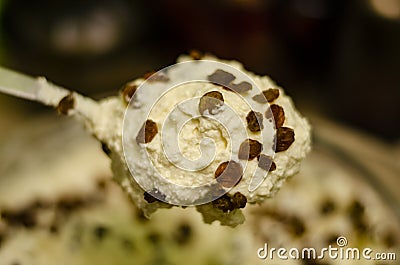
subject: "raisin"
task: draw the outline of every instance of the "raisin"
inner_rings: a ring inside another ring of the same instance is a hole
[[[228,88],[230,90],[232,90],[238,93],[244,93],[250,91],[252,89],[252,85],[249,83],[244,81],[238,84],[230,84]],[[223,87],[226,89],[227,89],[227,87]]]
[[[293,233],[294,235],[299,236],[303,235],[306,229],[306,228],[302,220],[295,216],[291,216],[293,217],[288,217],[288,218],[284,220],[284,222]]]
[[[203,54],[199,51],[194,49],[190,51],[189,56],[194,60],[201,60],[203,56]]]
[[[278,98],[279,96],[279,89],[269,89],[264,91],[260,94],[253,96],[253,100],[260,103],[272,102]]]
[[[208,79],[209,81],[218,85],[228,86],[236,77],[232,74],[220,69],[218,69],[212,74],[208,76]]]
[[[62,98],[59,102],[57,107],[56,108],[57,112],[64,115],[68,115],[69,111],[70,110],[74,108],[75,104],[75,99],[72,92],[66,96]]]
[[[321,204],[320,209],[320,213],[323,215],[328,215],[332,213],[335,209],[335,204],[331,199],[327,199]]]
[[[161,234],[160,234],[157,232],[152,232],[148,234],[147,238],[149,242],[155,245],[159,244],[162,238]]]
[[[179,225],[174,235],[174,239],[179,245],[183,245],[188,243],[189,242],[191,238],[193,233],[192,228],[189,224],[185,223],[183,223]]]
[[[243,174],[243,170],[241,164],[232,160],[231,161],[227,161],[220,164],[216,170],[214,174],[217,181],[221,185],[226,188],[230,188],[236,185],[241,179]]]
[[[154,121],[150,120],[146,120],[146,121],[142,126],[136,138],[136,142],[139,144],[147,143],[151,142],[158,132],[158,128],[156,123]]]
[[[102,225],[98,225],[93,229],[93,233],[99,241],[101,241],[109,234],[110,230],[108,227]]]
[[[226,194],[213,201],[212,203],[214,207],[219,209],[223,211],[224,212],[226,212],[234,210],[234,206],[231,200],[227,194]]]
[[[384,243],[386,247],[391,248],[397,245],[398,240],[399,241],[396,237],[396,235],[388,231],[384,236],[383,239]]]
[[[17,227],[19,226],[23,226],[27,228],[32,228],[36,226],[37,225],[36,214],[34,210],[29,208],[25,209],[23,209],[19,211],[4,211],[0,214],[0,218],[2,218],[8,225]]]
[[[258,158],[258,166],[263,169],[269,171],[274,171],[276,169],[276,165],[275,164],[272,160],[272,157],[268,156],[264,154],[260,154],[257,158]]]
[[[138,86],[133,84],[127,83],[122,89],[122,95],[123,101],[128,104],[134,95],[138,87]]]
[[[294,130],[290,128],[286,127],[281,127],[277,129],[276,137],[277,135],[276,148],[275,152],[279,152],[287,150],[291,145],[294,142],[295,138]]]
[[[220,108],[221,108],[224,103],[224,99],[222,94],[220,92],[216,91],[206,92],[200,99],[199,104],[199,112],[203,115],[207,113],[208,110],[208,114],[216,114]]]
[[[234,208],[243,208],[245,207],[247,203],[247,199],[245,195],[244,195],[239,192],[237,192],[232,196],[231,201],[232,203]]]
[[[365,210],[365,206],[360,202],[356,200],[350,205],[348,212],[349,210],[349,217],[356,231],[360,233],[364,233],[368,230],[368,226],[366,222],[364,214]]]
[[[165,201],[166,197],[165,195],[160,192],[160,191],[156,189],[152,189],[151,191],[145,191],[144,194],[144,198],[148,203],[161,202]]]
[[[250,111],[247,116],[246,119],[248,125],[248,129],[253,132],[257,132],[261,131],[264,127],[263,126],[263,116],[262,114],[258,112]]]
[[[65,197],[67,198],[62,198],[57,204],[57,208],[61,211],[65,213],[67,213],[75,210],[84,207],[86,202],[85,201],[83,198],[77,197]]]
[[[52,234],[57,234],[59,232],[59,228],[57,224],[51,224],[49,228],[49,232]]]
[[[144,192],[144,199],[149,203],[153,203],[159,201],[158,199],[149,193],[148,192]]]
[[[250,139],[246,139],[240,146],[238,155],[239,159],[248,160],[252,160],[256,157],[259,156],[263,148],[262,149],[262,144],[255,140]]]
[[[266,116],[268,116],[272,113],[272,114],[274,118],[275,124],[275,128],[279,128],[282,127],[285,120],[285,114],[283,109],[281,106],[274,104],[270,106],[270,110],[271,112],[270,114],[269,110],[267,111]]]
[[[356,200],[350,205],[349,210],[349,215],[351,219],[358,219],[362,218],[363,214],[364,214],[365,208],[358,200]]]
[[[101,142],[101,146],[102,150],[105,154],[109,156],[110,154],[111,156],[111,151],[107,144],[103,142]]]

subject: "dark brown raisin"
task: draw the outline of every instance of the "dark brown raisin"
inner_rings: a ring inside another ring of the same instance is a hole
[[[272,159],[273,158],[264,154],[260,154],[257,158],[258,158],[258,166],[263,169],[269,171],[274,171],[276,168],[276,166]]]
[[[192,237],[193,231],[192,232],[192,228],[189,224],[185,223],[183,223],[179,225],[173,237],[176,242],[180,245],[184,245],[188,243]]]
[[[194,49],[190,51],[189,56],[194,60],[201,60],[203,56],[203,54],[198,50]]]
[[[26,208],[28,209],[23,209],[19,211],[10,211],[6,210],[1,213],[0,216],[8,225],[17,227],[19,226],[23,226],[27,228],[33,228],[37,223],[36,218],[36,214],[34,210],[30,208]]]
[[[276,171],[276,166],[275,162],[272,162],[271,167],[269,169],[270,172],[274,171],[275,169]]]
[[[334,201],[330,199],[327,199],[321,204],[320,209],[320,213],[323,215],[328,215],[332,213],[335,209],[335,205]]]
[[[67,197],[60,199],[57,204],[57,208],[61,211],[65,213],[67,213],[83,207],[84,207],[87,202],[82,198],[80,197]]]
[[[220,69],[218,69],[212,74],[207,77],[209,81],[218,85],[228,86],[236,77],[232,74]]]
[[[56,108],[57,112],[64,115],[68,115],[69,111],[75,107],[75,99],[73,93],[71,93],[66,96],[62,98],[59,102],[57,107]]]
[[[253,100],[259,103],[264,103],[268,102],[264,95],[261,93],[262,94],[258,94],[252,97]]]
[[[223,211],[224,212],[226,212],[234,210],[234,207],[229,196],[226,194],[213,201],[212,204],[214,207],[219,209]]]
[[[51,224],[49,228],[49,232],[52,234],[58,234],[59,230],[59,228],[57,224],[53,223],[54,224]]]
[[[243,170],[241,164],[232,160],[231,161],[227,161],[220,164],[216,170],[214,174],[217,181],[221,185],[226,188],[230,188],[234,186],[238,183],[239,183],[241,179],[243,174]]]
[[[199,105],[199,112],[203,115],[205,115],[207,110],[209,114],[216,114],[221,107],[222,107],[224,103],[224,99],[222,94],[220,92],[216,91],[211,91],[206,93],[200,98]]]
[[[152,203],[157,201],[158,202],[164,202],[166,198],[167,197],[158,190],[154,188],[150,191],[145,191],[144,194],[144,198],[148,203]]]
[[[288,227],[293,233],[294,235],[299,236],[303,235],[306,229],[304,224],[302,220],[295,216],[291,217],[288,217],[285,221],[285,222]]]
[[[283,109],[281,106],[274,104],[270,106],[270,109],[274,118],[275,124],[275,128],[278,128],[283,126],[285,119],[285,114]],[[266,116],[267,116],[270,114],[269,111],[267,111]]]
[[[365,207],[357,200],[355,200],[350,206],[348,210],[349,212],[349,217],[352,223],[354,228],[357,232],[362,233],[366,232],[368,228],[368,226],[366,222],[364,214],[365,210]]]
[[[253,100],[260,103],[272,102],[279,97],[279,89],[269,89],[264,91],[260,94],[253,96]]]
[[[232,196],[231,201],[232,203],[234,208],[243,208],[245,207],[247,203],[247,199],[245,195],[244,195],[239,192],[237,192]]]
[[[349,208],[349,215],[351,219],[358,219],[362,218],[363,214],[364,214],[365,208],[358,200],[354,200],[356,201],[353,201]]]
[[[277,137],[276,144],[276,152],[279,152],[287,150],[295,140],[295,137],[294,130],[290,128],[285,127],[281,127],[277,129],[276,136]]]
[[[384,243],[387,248],[391,248],[395,246],[399,243],[399,241],[396,237],[396,235],[388,231],[385,235],[384,234],[383,241]]]
[[[238,84],[230,84],[228,88],[229,89],[234,91],[238,93],[244,93],[250,91],[252,89],[252,85],[249,83],[245,81],[242,82]],[[225,86],[224,88],[226,88]]]
[[[148,241],[155,245],[159,244],[162,238],[161,234],[160,234],[157,232],[150,232],[147,237]]]
[[[0,249],[2,245],[2,244],[5,240],[5,236],[1,233],[0,234]]]
[[[98,225],[93,229],[93,233],[99,241],[101,241],[110,233],[110,229],[107,227],[102,225]]]
[[[156,123],[154,121],[150,120],[146,120],[146,121],[142,126],[136,138],[136,142],[139,144],[147,143],[151,142],[158,132],[158,128]]]
[[[107,144],[103,142],[101,142],[101,147],[104,153],[109,156],[111,153],[111,151]]]
[[[122,98],[124,102],[128,104],[134,95],[138,87],[138,86],[133,84],[127,83],[122,89]]]
[[[144,199],[149,203],[153,203],[159,201],[158,199],[149,193],[148,192],[144,192]]]
[[[263,117],[262,113],[257,112],[253,111],[250,111],[247,116],[246,119],[248,127],[249,130],[253,132],[257,132],[261,131],[264,127],[263,126]]]
[[[238,155],[239,159],[246,160],[252,160],[256,157],[259,156],[262,151],[262,144],[259,142],[255,140],[250,139],[246,139],[240,146]]]

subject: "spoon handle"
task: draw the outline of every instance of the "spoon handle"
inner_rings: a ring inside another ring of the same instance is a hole
[[[1,67],[0,68],[0,92],[17,97],[37,101],[38,99],[38,94],[40,89],[40,85],[37,78],[30,77],[26,75]]]

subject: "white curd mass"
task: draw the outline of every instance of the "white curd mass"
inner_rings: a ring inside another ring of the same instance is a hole
[[[273,197],[287,179],[299,172],[301,161],[310,150],[310,127],[308,122],[294,107],[291,99],[267,76],[261,77],[245,70],[238,62],[220,60],[212,56],[206,56],[199,61],[193,61],[189,56],[181,56],[177,62],[190,62],[164,69],[146,80],[142,78],[129,82],[120,96],[110,97],[97,102],[73,93],[71,108],[67,114],[81,118],[90,132],[101,141],[111,159],[114,178],[130,196],[137,206],[148,216],[159,208],[167,208],[173,205],[195,205],[203,215],[205,223],[219,220],[222,224],[234,226],[245,221],[240,208],[244,208],[247,203],[260,203],[267,198]],[[51,105],[61,104],[61,98],[68,95],[43,81],[42,97]],[[128,88],[133,89],[129,94]]]

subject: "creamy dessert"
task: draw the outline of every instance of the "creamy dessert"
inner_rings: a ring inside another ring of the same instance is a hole
[[[218,218],[223,224],[236,225],[244,220],[239,209],[245,207],[246,203],[259,203],[268,197],[272,197],[286,179],[299,171],[300,163],[310,148],[310,128],[308,122],[295,110],[291,101],[268,77],[259,77],[247,71],[237,62],[222,61],[212,56],[204,57],[204,61],[193,62],[190,57],[183,56],[177,61],[181,64],[166,69],[147,79],[146,83],[141,79],[128,83],[125,89],[124,98],[136,87],[125,116],[124,139],[125,154],[132,173],[136,180],[147,192],[144,197],[145,201],[154,204],[149,206],[144,202],[143,208],[148,212],[167,203],[182,205],[197,205],[198,210],[204,214],[204,220],[209,223]],[[189,84],[188,80],[198,80]]]
[[[247,219],[245,223],[233,229],[216,223],[209,225],[204,223],[201,216],[194,207],[165,209],[158,210],[150,219],[145,218],[142,211],[133,205],[129,197],[112,179],[112,173],[107,164],[109,158],[101,152],[101,145],[72,121],[47,117],[47,119],[31,120],[19,127],[20,134],[12,132],[0,146],[1,168],[0,189],[0,264],[42,265],[62,263],[69,264],[144,264],[187,264],[189,259],[193,265],[276,264],[292,264],[296,265],[315,264],[335,265],[360,264],[398,264],[397,260],[331,259],[325,254],[325,259],[280,259],[275,251],[273,257],[258,258],[259,250],[268,245],[268,249],[315,248],[318,252],[325,247],[339,248],[337,241],[338,237],[345,237],[348,243],[343,249],[357,248],[361,250],[368,247],[372,249],[371,257],[379,253],[400,253],[400,223],[395,211],[398,207],[398,201],[387,201],[378,188],[380,182],[377,177],[373,186],[369,185],[363,171],[354,166],[347,157],[355,157],[337,145],[326,147],[326,139],[334,140],[346,130],[312,119],[318,141],[312,151],[303,162],[301,172],[284,186],[274,199],[264,201],[261,205],[247,205],[243,212]],[[385,152],[374,152],[382,147],[358,134],[346,132],[354,137],[350,148],[358,145],[369,146],[372,152],[364,157],[368,165],[382,156],[387,165],[396,160],[390,155],[390,149],[384,148]],[[329,132],[322,143],[320,135],[321,128]],[[24,146],[25,153],[13,152],[18,145]],[[46,142],[38,141],[46,135]]]
[[[245,220],[241,210],[248,204],[262,203],[266,198],[273,197],[287,179],[299,172],[301,161],[310,149],[310,127],[306,119],[297,112],[290,98],[268,77],[261,77],[247,71],[238,62],[220,60],[212,56],[205,56],[199,61],[187,56],[180,56],[177,64],[153,74],[130,82],[122,89],[121,96],[110,97],[97,102],[73,92],[66,91],[50,84],[44,79],[40,79],[39,101],[56,107],[59,113],[74,116],[84,121],[88,131],[102,142],[103,149],[111,159],[114,178],[124,189],[147,217],[160,208],[168,208],[173,205],[184,206],[196,206],[207,224],[219,219],[222,225],[236,226]]]

